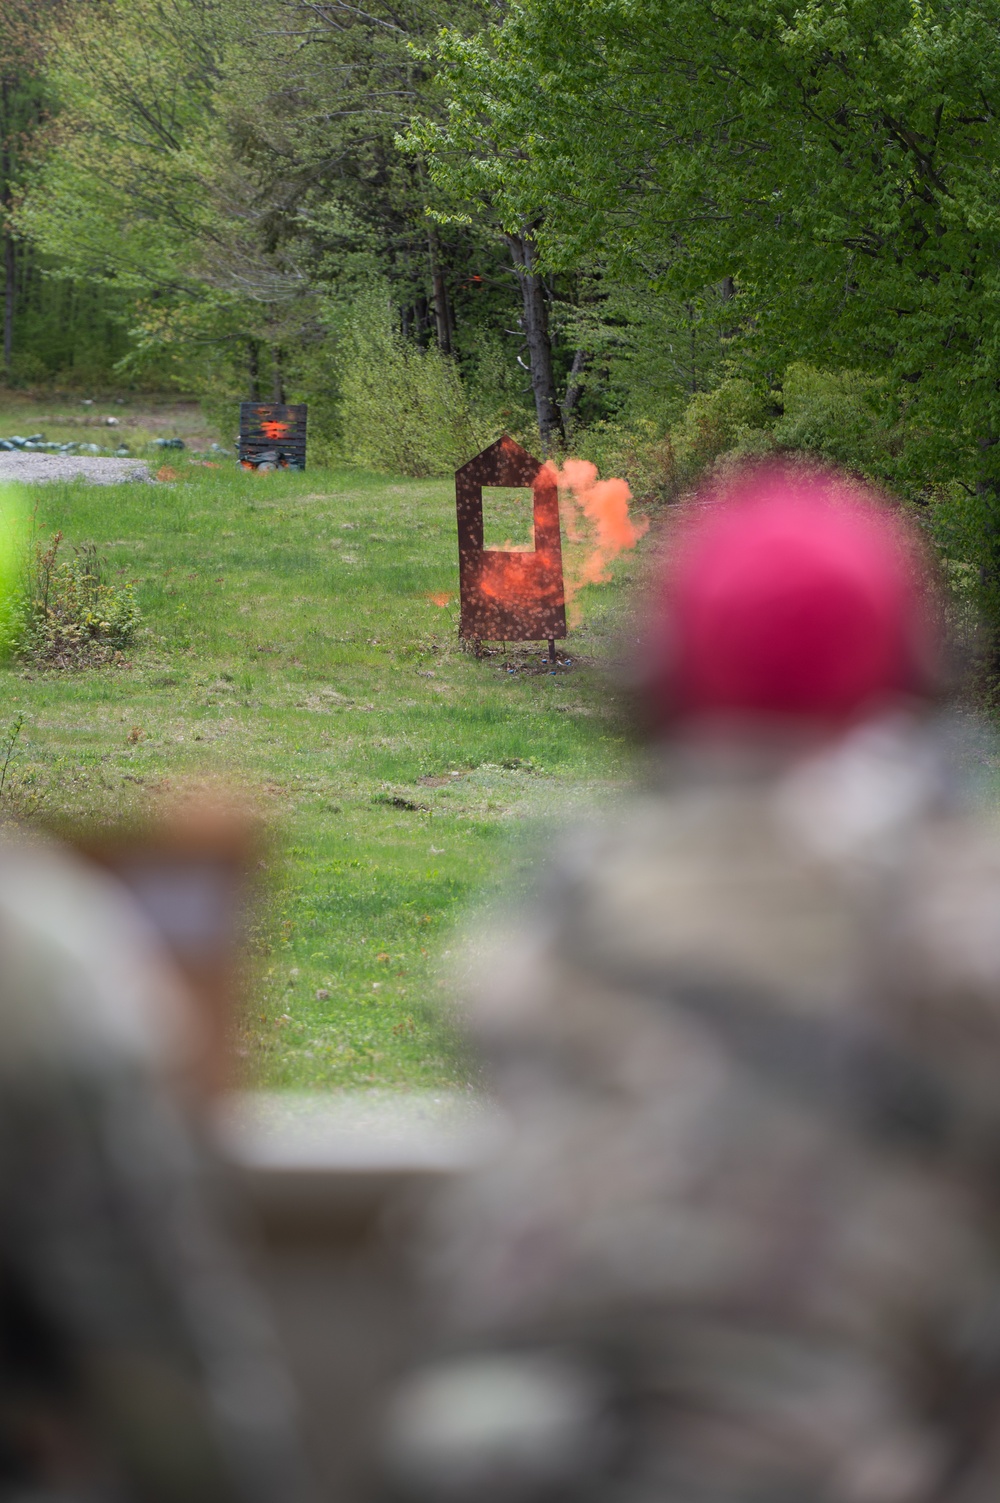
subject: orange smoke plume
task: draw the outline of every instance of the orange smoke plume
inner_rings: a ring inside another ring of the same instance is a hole
[[[287,436],[290,430],[290,424],[286,422],[274,420],[266,420],[261,422],[261,428],[266,438],[270,440],[275,440],[283,438]]]
[[[648,530],[649,522],[644,517],[634,521],[629,515],[630,489],[625,479],[615,478],[599,481],[596,465],[584,460],[567,457],[561,470],[555,470],[555,479],[561,493],[562,521],[570,548],[564,563],[566,598],[572,624],[579,624],[580,612],[574,598],[584,586],[608,582],[611,578],[610,563],[622,552],[632,548]]]
[[[427,597],[431,603],[440,608],[446,608],[450,603],[451,597],[448,593],[430,593]]]

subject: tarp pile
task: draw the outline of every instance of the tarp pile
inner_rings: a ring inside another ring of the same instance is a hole
[[[10,451],[17,450],[33,452],[71,453],[77,451],[98,453],[103,452],[96,444],[82,444],[71,442],[60,444],[45,440],[44,434],[38,434],[28,437],[15,435],[8,438],[0,438],[0,451]]]
[[[18,435],[0,439],[0,452],[36,452],[56,454],[112,454],[118,457],[129,457],[131,452],[128,446],[123,443],[113,449],[103,447],[93,443],[81,443],[73,441],[62,443],[47,441],[41,433],[26,438]]]
[[[60,443],[46,440],[45,434],[39,433],[29,436],[13,435],[0,438],[0,452],[32,452],[69,455],[111,455],[115,457],[132,457],[132,450],[123,440],[115,447],[105,447],[92,442],[71,441]],[[162,450],[186,450],[185,439],[176,437],[155,439],[152,446]],[[208,452],[221,455],[229,455],[233,452],[216,443],[212,443]]]

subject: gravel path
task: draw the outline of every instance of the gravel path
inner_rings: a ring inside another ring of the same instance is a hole
[[[146,462],[129,458],[62,455],[38,453],[0,452],[0,481],[16,480],[26,483],[83,479],[95,484],[111,484],[129,481],[153,481]]]

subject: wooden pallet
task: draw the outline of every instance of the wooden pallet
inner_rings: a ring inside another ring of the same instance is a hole
[[[243,466],[254,468],[261,462],[269,462],[273,455],[276,467],[286,467],[301,470],[305,468],[306,446],[307,404],[287,404],[256,402],[243,402],[240,407],[239,458]]]

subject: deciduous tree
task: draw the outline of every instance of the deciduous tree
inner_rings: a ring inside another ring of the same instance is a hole
[[[542,265],[567,268],[596,255],[608,276],[689,296],[733,278],[731,359],[762,382],[772,381],[793,357],[879,373],[906,422],[906,484],[950,475],[981,495],[985,537],[997,539],[986,573],[1000,579],[1000,510],[995,499],[1000,478],[1000,124],[1000,4],[995,0],[713,0],[520,0],[486,36],[444,35],[438,53],[451,105],[446,123],[425,123],[418,131],[439,184],[473,204],[487,197],[509,230],[535,219]]]

